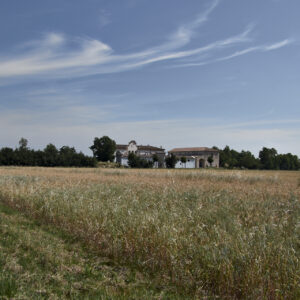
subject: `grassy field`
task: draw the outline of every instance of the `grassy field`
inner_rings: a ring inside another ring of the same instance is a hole
[[[104,299],[181,299],[175,293],[175,287],[161,287],[148,276],[126,266],[118,264],[111,259],[101,256],[91,249],[87,249],[82,242],[60,230],[32,220],[5,206],[0,204],[0,299]]]
[[[41,290],[40,297],[129,298],[133,299],[152,298],[185,298],[260,299],[300,299],[300,172],[282,172],[202,170],[158,170],[31,168],[2,168],[0,169],[1,233],[0,247],[4,255],[0,256],[0,265],[4,271],[0,276],[0,296],[6,290],[8,297],[30,297]],[[92,268],[104,260],[110,261],[108,269]],[[37,262],[32,259],[26,268],[26,256],[38,256]],[[8,207],[25,215],[6,212]],[[113,282],[101,278],[111,278],[115,273]],[[74,275],[73,268],[82,270]]]

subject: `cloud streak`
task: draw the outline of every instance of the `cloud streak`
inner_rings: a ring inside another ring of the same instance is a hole
[[[217,61],[227,60],[253,52],[267,52],[280,49],[280,48],[284,47],[293,43],[295,41],[292,39],[285,39],[285,40],[272,44],[268,45],[264,45],[260,46],[252,47],[238,51],[228,56],[221,58],[220,57]]]
[[[73,77],[112,73],[131,70],[155,63],[161,62],[181,60],[185,58],[189,58],[193,61],[187,65],[182,63],[174,66],[186,67],[189,66],[200,66],[209,63],[227,60],[253,52],[266,52],[276,50],[291,44],[294,40],[288,39],[268,45],[262,46],[254,46],[244,49],[235,51],[233,54],[218,58],[213,58],[216,52],[228,48],[239,47],[243,44],[251,41],[250,35],[254,28],[254,25],[249,25],[245,30],[238,34],[219,40],[210,43],[197,48],[185,49],[190,43],[197,29],[208,21],[210,15],[218,6],[220,0],[215,0],[200,14],[191,22],[181,26],[172,34],[167,39],[165,43],[145,50],[128,54],[118,54],[107,44],[99,40],[91,39],[71,39],[66,37],[62,34],[54,33],[50,33],[40,40],[28,43],[25,53],[11,57],[0,57],[0,78],[10,78],[42,75],[46,76],[61,77],[69,76]],[[207,60],[199,61],[199,55],[205,55]]]
[[[176,67],[190,67],[201,66],[213,63],[229,60],[233,59],[237,57],[246,55],[251,53],[258,52],[263,52],[261,53],[277,50],[281,48],[285,47],[293,43],[294,43],[294,39],[289,38],[291,39],[286,39],[282,41],[274,43],[275,44],[265,45],[255,46],[239,50],[229,55],[223,57],[197,62],[199,61],[188,63],[184,63],[173,66]]]
[[[157,48],[157,49],[161,51],[164,50],[173,50],[177,48],[182,47],[186,45],[191,41],[192,37],[194,34],[196,29],[208,21],[208,18],[210,14],[214,11],[219,4],[219,0],[214,0],[216,1],[212,1],[211,5],[208,7],[201,13],[191,22],[187,24],[180,26],[177,31],[173,34],[171,36],[168,42],[161,46]]]

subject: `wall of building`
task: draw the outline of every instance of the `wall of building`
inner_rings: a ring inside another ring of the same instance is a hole
[[[202,155],[197,156],[197,160],[196,165],[198,169],[200,166],[200,162],[201,160],[204,161],[204,167],[213,167],[218,168],[219,166],[219,153],[205,153]],[[213,161],[211,165],[210,164],[208,161],[208,159],[211,155],[213,157]]]
[[[130,153],[131,152],[136,153],[138,149],[137,145],[135,143],[131,142],[128,146],[128,152]]]
[[[126,157],[127,158],[123,157],[121,159],[121,165],[124,166],[128,167],[129,166],[128,163],[128,158]]]
[[[187,159],[187,164],[186,168],[200,168],[200,160],[202,163],[202,167],[206,168],[209,167],[219,168],[219,153],[217,152],[182,152],[178,153],[174,153],[177,157],[179,159],[182,157],[186,157]],[[175,168],[184,168],[184,164],[183,164],[179,161],[176,164]],[[209,164],[208,159],[211,155],[213,157],[213,161],[211,165]],[[191,155],[192,157],[192,153],[195,158],[190,158]],[[189,159],[190,161],[189,163],[188,161]]]
[[[187,158],[187,162],[185,163],[180,162],[182,161],[178,161],[175,166],[175,168],[186,168],[188,169],[195,168],[195,159]]]

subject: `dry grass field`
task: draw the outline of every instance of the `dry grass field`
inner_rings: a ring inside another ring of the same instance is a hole
[[[184,299],[188,296],[192,298],[252,299],[300,299],[300,172],[266,171],[180,170],[130,170],[126,169],[26,168],[1,167],[0,172],[0,202],[11,209],[22,212],[28,218],[58,229],[86,245],[98,257],[105,257],[151,278],[151,283],[157,286],[159,292],[148,297],[160,298],[164,290],[169,291],[172,286],[176,294]]]

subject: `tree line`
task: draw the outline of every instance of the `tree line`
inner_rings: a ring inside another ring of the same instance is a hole
[[[74,147],[64,146],[58,149],[52,144],[48,144],[43,150],[33,150],[28,147],[28,141],[23,138],[20,139],[18,147],[14,149],[7,147],[0,149],[0,165],[11,166],[9,165],[20,166],[35,166],[54,167],[58,166],[67,167],[96,167],[98,161],[114,161],[114,154],[116,150],[116,142],[107,136],[101,138],[95,138],[93,144],[90,148],[93,153],[93,157],[87,156],[81,152],[77,152]],[[263,147],[257,158],[249,151],[244,151],[239,152],[227,146],[223,149],[216,147],[212,147],[220,152],[220,167],[231,169],[237,168],[242,169],[288,170],[300,170],[300,161],[298,156],[290,153],[284,154],[278,154],[277,149]],[[155,154],[150,161],[131,153],[128,158],[128,163],[131,168],[152,168],[154,163],[158,162],[158,158]],[[165,157],[165,164],[167,168],[174,168],[179,159],[183,164],[187,161],[185,157],[179,158],[172,154]]]
[[[97,167],[97,161],[94,157],[90,157],[85,155],[81,152],[77,152],[74,147],[64,146],[58,149],[52,144],[48,144],[43,150],[33,150],[28,147],[28,141],[22,137],[19,142],[19,147],[14,149],[6,147],[0,149],[0,165],[11,166],[11,165],[18,166],[32,166],[55,167],[59,166],[64,167]]]
[[[300,170],[300,161],[297,155],[294,155],[290,153],[284,154],[278,154],[277,149],[271,148],[263,147],[259,154],[258,159],[249,151],[243,151],[239,152],[227,146],[223,149],[220,149],[216,147],[212,148],[219,150],[220,156],[220,167],[232,169],[235,168],[256,169],[275,170]]]
[[[277,149],[264,147],[259,153],[258,159],[249,151],[243,151],[239,152],[227,146],[223,149],[219,149],[218,147],[212,147],[220,152],[220,167],[231,169],[237,168],[242,169],[255,169],[278,170],[300,170],[300,161],[297,155],[292,155],[291,153],[283,154],[278,154]],[[94,139],[94,143],[90,148],[93,152],[94,156],[100,161],[114,161],[114,154],[116,150],[116,142],[107,136],[102,136],[104,137]],[[128,157],[128,165],[132,168],[153,168],[154,163],[158,161],[158,157],[154,154],[152,161],[138,156],[136,154],[130,153]],[[184,165],[186,162],[186,157],[177,157],[173,154],[170,154],[165,157],[165,166],[168,168],[174,168],[179,159]],[[213,158],[211,155],[208,159],[208,163],[212,166]]]

